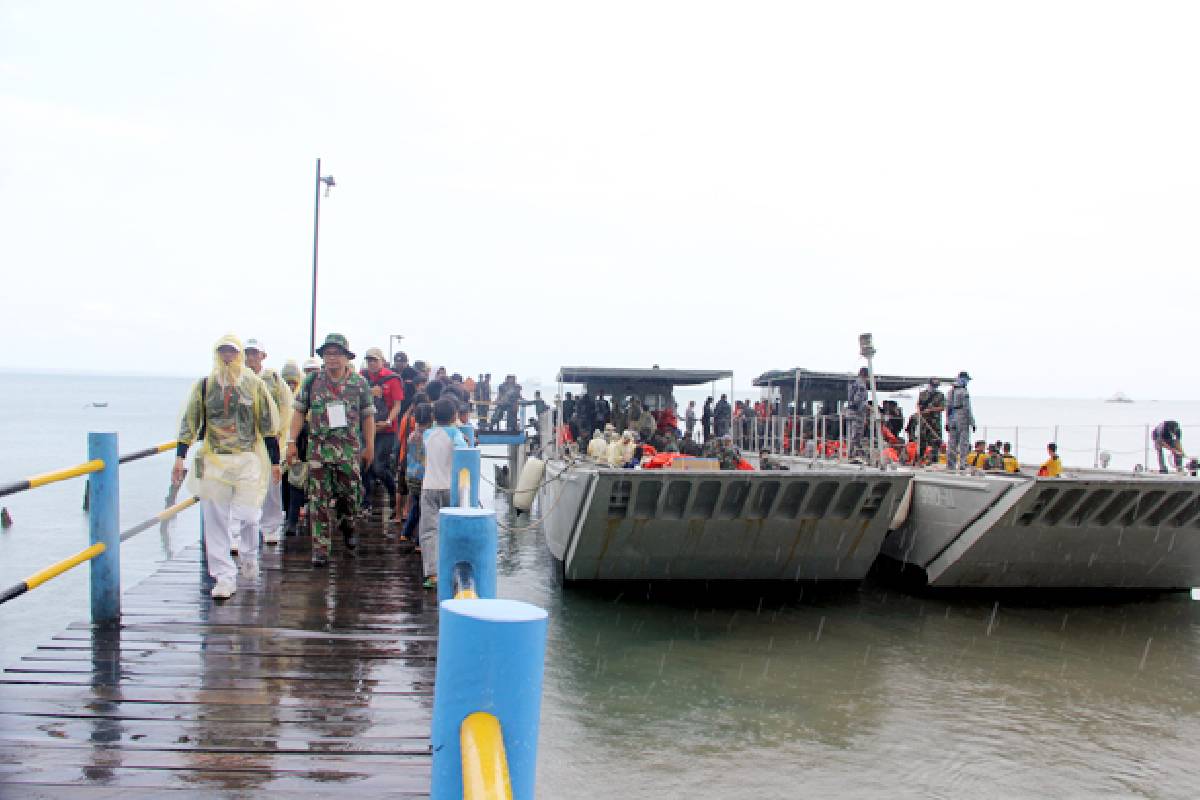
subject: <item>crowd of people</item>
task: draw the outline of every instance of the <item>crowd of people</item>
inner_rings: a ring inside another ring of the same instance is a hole
[[[1010,442],[973,440],[977,425],[968,387],[971,376],[965,371],[959,373],[948,392],[942,391],[940,378],[933,377],[919,394],[915,410],[906,417],[898,402],[889,398],[879,404],[877,451],[881,461],[914,466],[943,465],[949,470],[973,469],[1014,473],[1021,471]],[[825,415],[819,422],[808,416],[790,417],[791,408],[781,408],[781,400],[735,401],[732,410],[732,425],[735,444],[747,449],[764,449],[787,453],[805,453],[861,459],[868,458],[874,405],[870,399],[869,372],[864,367],[848,382],[845,401],[836,415]],[[1054,476],[1062,473],[1055,443],[1050,443],[1039,475]],[[1160,452],[1183,453],[1173,448],[1172,429],[1166,427]],[[704,414],[706,439],[709,414]]]
[[[705,404],[701,431],[703,438],[697,438],[695,401],[689,402],[681,427],[676,403],[672,400],[659,409],[647,408],[642,399],[632,393],[610,400],[601,392],[586,391],[577,396],[567,391],[561,401],[562,422],[560,430],[565,441],[575,443],[582,454],[611,466],[632,468],[663,463],[660,454],[715,458],[721,469],[745,468],[746,463],[730,432],[732,409],[725,394],[714,405],[711,396]]]
[[[205,527],[207,567],[214,584],[211,596],[222,600],[235,594],[239,582],[258,579],[258,542],[277,545],[283,536],[297,536],[305,526],[312,537],[311,565],[325,568],[336,549],[352,552],[357,546],[356,521],[369,513],[376,495],[385,495],[384,526],[399,525],[399,541],[419,549],[427,588],[437,588],[438,511],[449,504],[454,448],[475,445],[475,426],[469,421],[473,410],[482,421],[494,404],[492,423],[514,425],[521,389],[511,374],[499,388],[493,405],[490,373],[473,379],[396,354],[390,366],[379,348],[367,348],[360,370],[345,335],[330,333],[312,357],[300,365],[290,360],[277,372],[264,364],[269,355],[262,341],[226,335],[214,344],[212,370],[193,385],[185,401],[172,476],[177,485],[185,480],[200,499]],[[334,531],[340,535],[341,548],[335,547]]]

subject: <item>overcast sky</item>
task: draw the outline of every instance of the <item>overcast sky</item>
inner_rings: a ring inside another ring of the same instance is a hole
[[[0,365],[190,374],[208,367],[212,343],[227,330],[266,341],[273,365],[307,354],[315,156],[339,184],[322,206],[318,332],[343,331],[359,353],[399,332],[410,355],[465,372],[509,372],[550,381],[561,364],[734,369],[739,387],[769,368],[855,369],[858,332],[874,332],[881,372],[972,372],[976,394],[1189,397],[1200,391],[1194,355],[1200,204],[1200,5],[1193,2],[865,3],[311,3],[4,2],[0,4],[0,256],[5,284]]]

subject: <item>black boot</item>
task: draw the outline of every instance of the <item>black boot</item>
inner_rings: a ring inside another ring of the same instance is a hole
[[[344,520],[341,526],[344,542],[347,550],[351,551],[355,550],[358,542],[355,533],[354,525],[352,520]]]

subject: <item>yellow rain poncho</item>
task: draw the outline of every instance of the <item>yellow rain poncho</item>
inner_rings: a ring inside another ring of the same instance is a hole
[[[607,454],[608,443],[600,431],[596,430],[587,447],[587,456],[594,460],[600,461],[604,460]]]
[[[620,439],[615,439],[608,445],[607,452],[607,460],[610,467],[621,467],[630,460],[631,460],[635,446],[633,439],[634,432],[627,430]]]
[[[229,333],[214,344],[214,365],[211,373],[193,386],[183,412],[177,437],[180,442],[191,445],[199,440],[199,446],[193,449],[193,464],[189,472],[188,489],[203,499],[211,499],[233,487],[233,504],[258,508],[265,498],[270,472],[269,459],[263,438],[277,434],[281,430],[280,413],[266,385],[245,365],[241,342]],[[224,345],[234,346],[239,352],[230,364],[225,363],[218,351]]]
[[[293,399],[293,394],[283,377],[270,368],[263,367],[258,376],[266,386],[275,404],[279,419],[279,426],[276,432],[281,449],[281,453],[287,439],[292,419]]]

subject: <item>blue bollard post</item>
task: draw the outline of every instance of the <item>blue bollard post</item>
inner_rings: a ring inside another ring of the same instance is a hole
[[[435,800],[462,800],[463,790],[460,726],[469,714],[480,711],[494,715],[500,722],[514,799],[532,800],[535,793],[535,771],[548,612],[535,606],[514,600],[447,600],[440,604],[440,622],[432,732],[433,765],[431,797]]]
[[[120,575],[119,460],[118,435],[114,432],[88,432],[88,459],[103,459],[105,468],[90,476],[89,521],[89,544],[104,543],[106,550],[90,561],[91,617],[93,624],[109,626],[117,624],[120,618]]]
[[[471,508],[480,507],[479,496],[481,453],[480,448],[456,448],[453,455],[452,467],[451,496],[451,506],[460,507],[460,489],[461,471],[467,469],[470,482],[469,500]]]
[[[439,511],[438,566],[439,583],[438,587],[439,601],[453,599],[454,590],[452,577],[455,565],[461,561],[472,564],[475,583],[475,591],[479,598],[490,599],[497,597],[497,528],[495,512],[487,509],[473,508],[444,508]]]

